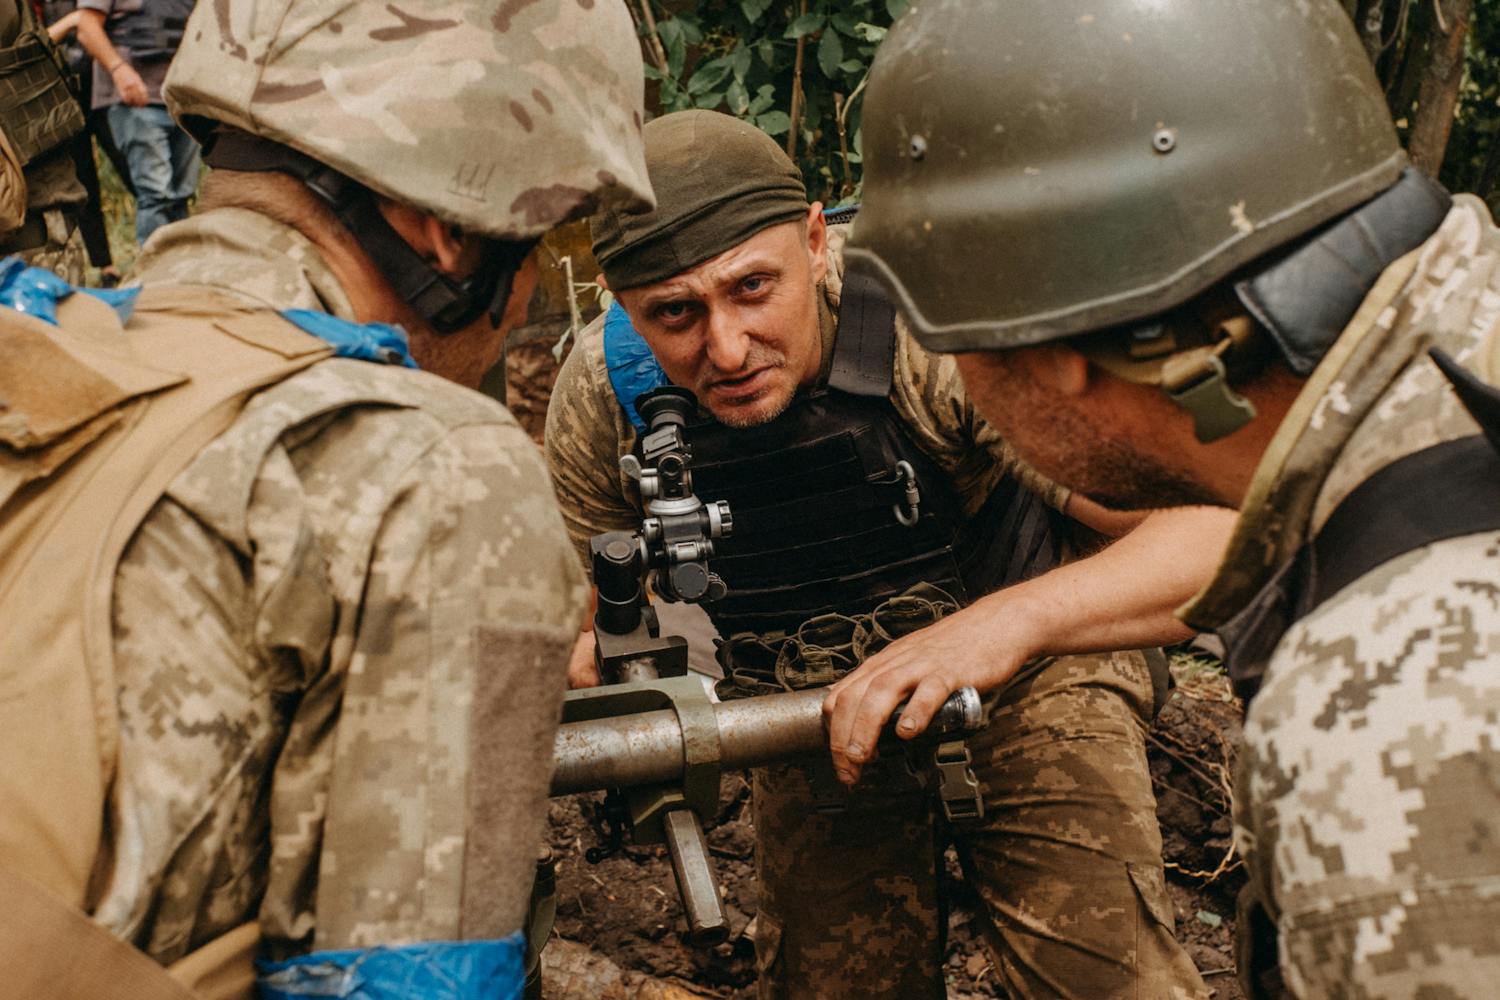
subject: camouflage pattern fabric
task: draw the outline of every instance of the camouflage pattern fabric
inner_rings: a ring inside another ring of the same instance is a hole
[[[987,731],[973,743],[990,810],[982,828],[961,835],[994,924],[990,938],[1004,980],[1017,996],[1197,998],[1206,995],[1194,967],[1173,938],[1142,733],[1152,704],[1150,675],[1138,654],[1063,659],[1006,692]],[[839,816],[816,812],[838,789],[831,770],[781,766],[756,773],[753,798],[762,898],[757,946],[762,998],[942,997],[942,916],[934,807],[895,761],[874,768]],[[591,534],[637,527],[642,516],[634,485],[618,471],[618,458],[634,447],[635,431],[612,392],[603,356],[601,322],[584,333],[560,371],[547,416],[547,458],[572,540],[585,564]],[[969,513],[975,512],[1004,475],[1014,475],[1060,509],[1068,494],[1025,467],[968,402],[951,357],[926,353],[899,319],[891,401],[915,439],[953,479]],[[879,617],[827,615],[804,625],[797,635],[735,636],[735,694],[762,693],[830,681],[897,633],[942,614],[934,595],[912,594]],[[846,227],[833,227],[822,327],[825,379],[836,329]]]
[[[1173,935],[1173,911],[1166,890],[1143,737],[1151,709],[1151,681],[1142,655],[1121,653],[1045,660],[994,701],[989,727],[968,741],[987,806],[984,820],[948,827],[898,759],[880,759],[842,801],[844,812],[818,812],[834,782],[829,765],[788,765],[756,770],[752,797],[760,885],[756,949],[762,1000],[943,998],[946,910],[940,889],[943,846],[954,842],[967,877],[985,902],[984,928],[998,981],[1013,998],[1198,1000],[1210,994]]]
[[[211,119],[292,147],[393,199],[475,232],[515,241],[538,237],[555,225],[605,207],[631,212],[653,205],[641,144],[644,82],[633,22],[621,0],[421,0],[388,3],[264,0],[257,3],[197,4],[163,87],[172,114],[201,141]]]
[[[1494,776],[1500,769],[1500,676],[1495,669],[1500,540],[1489,533],[1440,542],[1386,563],[1339,592],[1282,636],[1248,714],[1237,804],[1236,839],[1251,868],[1254,900],[1280,931],[1280,973],[1292,995],[1304,998],[1476,998],[1493,996],[1500,971],[1500,796]],[[1230,617],[1360,483],[1401,456],[1478,431],[1424,351],[1435,344],[1494,385],[1500,324],[1500,234],[1481,202],[1461,194],[1443,224],[1423,246],[1389,268],[1299,396],[1258,471],[1218,578],[1182,614],[1195,625],[1211,627]]]
[[[21,252],[19,256],[29,265],[49,269],[74,286],[82,286],[87,284],[88,257],[79,226],[69,224],[63,212],[54,209],[45,212],[44,216],[48,230],[48,240],[46,244],[31,250]]]
[[[603,350],[602,316],[582,332],[561,369],[548,407],[545,444],[549,466],[572,541],[587,566],[589,537],[605,530],[635,530],[642,513],[634,483],[619,470],[618,460],[635,446],[636,434],[609,381]],[[898,317],[891,403],[914,439],[953,480],[969,514],[976,512],[1004,476],[1013,475],[1060,511],[1069,493],[1028,468],[975,410],[965,394],[953,358],[923,351]],[[828,276],[822,309],[823,368],[819,381],[828,379],[843,275],[842,249],[849,226],[831,226]]]
[[[320,950],[504,935],[520,927],[529,891],[567,654],[581,618],[585,590],[533,447],[508,413],[487,399],[423,372],[330,359],[255,395],[236,422],[186,468],[144,521],[117,568],[114,606],[121,746],[90,909],[98,922],[166,964],[210,938],[258,916],[270,958]],[[275,308],[320,303],[353,318],[331,275],[304,238],[269,220],[236,210],[228,220],[212,213],[165,230],[140,267],[145,286],[202,283]],[[214,316],[194,314],[181,322],[212,324]]]

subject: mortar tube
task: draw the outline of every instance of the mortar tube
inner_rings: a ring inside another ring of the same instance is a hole
[[[555,742],[551,796],[681,781],[685,766],[682,729],[675,711],[665,709],[560,725]],[[828,752],[821,708],[827,690],[821,688],[717,703],[712,705],[719,734],[721,767],[732,770],[765,765],[783,760]]]

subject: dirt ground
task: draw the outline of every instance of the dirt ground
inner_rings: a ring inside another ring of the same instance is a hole
[[[556,800],[551,806],[551,845],[560,861],[556,933],[548,955],[547,1000],[720,997],[737,999],[754,997],[753,937],[756,891],[748,785],[741,774],[724,777],[719,815],[707,835],[731,921],[731,940],[708,951],[688,945],[670,865],[663,848],[629,847],[593,866],[584,859],[585,849],[603,842],[598,795]],[[1238,861],[1230,854],[1229,783],[1234,742],[1239,734],[1239,706],[1230,702],[1222,675],[1204,660],[1177,658],[1179,688],[1150,735],[1150,760],[1179,935],[1218,1000],[1242,998],[1233,974],[1234,895],[1244,879]],[[955,862],[949,864],[951,910],[947,967],[950,1000],[1005,997],[994,982],[990,960],[980,941],[979,912]]]

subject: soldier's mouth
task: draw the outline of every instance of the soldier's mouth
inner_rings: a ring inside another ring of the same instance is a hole
[[[722,398],[733,399],[742,399],[756,395],[765,389],[771,373],[775,370],[773,366],[763,366],[743,375],[715,380],[710,385],[710,392]]]

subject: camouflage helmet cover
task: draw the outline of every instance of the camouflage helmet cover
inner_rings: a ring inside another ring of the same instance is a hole
[[[1137,321],[1178,306],[1253,260],[1366,200],[1395,182],[1406,162],[1368,60],[1338,0],[1249,3],[1233,0],[924,0],[895,26],[877,54],[864,107],[865,201],[845,253],[850,267],[870,270],[890,290],[925,346],[941,351],[1015,347]]]
[[[296,149],[389,198],[432,213],[469,231],[509,240],[526,240],[600,207],[649,209],[652,203],[641,138],[644,78],[632,21],[619,0],[400,0],[390,3],[350,0],[277,0],[254,2],[197,3],[164,87],[165,98],[174,115],[201,140],[218,121]]]

